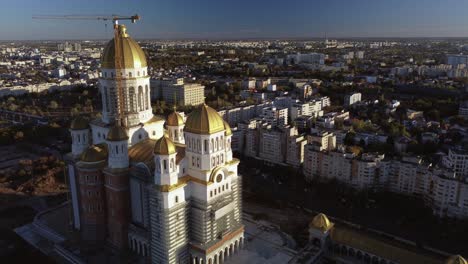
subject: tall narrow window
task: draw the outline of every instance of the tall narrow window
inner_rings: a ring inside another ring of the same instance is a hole
[[[116,95],[115,87],[110,87],[109,90],[109,94],[107,98],[108,98],[109,106],[109,112],[111,113],[115,113],[117,112],[117,108]]]
[[[129,78],[132,78],[132,72],[129,72]]]
[[[149,90],[148,85],[145,85],[145,95],[144,99],[145,105],[145,110],[148,110],[149,108],[149,99],[150,101]]]
[[[135,89],[134,87],[130,87],[129,90],[129,111],[131,112],[135,112],[136,108],[135,110]]]
[[[143,88],[144,87],[140,86],[138,88],[138,107],[139,111],[142,111],[144,106],[143,105],[144,101],[143,100]]]

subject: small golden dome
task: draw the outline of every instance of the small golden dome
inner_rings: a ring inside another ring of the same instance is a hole
[[[460,255],[453,255],[455,256],[451,256],[446,262],[446,264],[468,264],[468,262]]]
[[[124,127],[116,125],[113,125],[108,132],[106,139],[108,141],[121,141],[128,140],[129,137],[128,136],[126,131]]]
[[[83,117],[79,116],[78,116],[71,122],[70,129],[73,130],[82,130],[87,129],[89,128],[89,124],[88,120]]]
[[[84,162],[96,162],[106,160],[108,156],[107,147],[105,144],[100,144],[98,145],[93,145],[88,147],[81,155],[80,159]]]
[[[122,48],[122,57],[123,62],[121,68],[138,68],[147,67],[147,63],[145,53],[138,44],[126,33],[126,29],[125,25],[119,25],[119,32],[120,41]],[[105,69],[116,69],[115,60],[115,46],[114,39],[110,40],[104,50],[101,60],[102,68]]]
[[[178,112],[174,111],[168,116],[166,123],[167,126],[179,126],[184,125],[184,121],[183,118]]]
[[[225,136],[231,136],[233,134],[229,124],[225,121],[224,122],[225,132]]]
[[[323,213],[319,213],[319,214],[315,216],[310,224],[310,226],[320,230],[323,232],[329,231],[334,225],[333,223],[329,221],[328,217],[324,214]]]
[[[200,106],[189,115],[185,124],[185,131],[196,134],[211,134],[219,132],[225,130],[224,120],[222,118],[217,112],[217,111],[210,107],[205,104],[201,104]]]
[[[154,148],[154,154],[161,155],[168,155],[175,154],[176,152],[176,148],[174,144],[168,137],[164,136],[162,137],[156,141]]]

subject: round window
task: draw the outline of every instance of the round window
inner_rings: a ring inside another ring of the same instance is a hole
[[[216,178],[216,182],[219,182],[217,183],[221,182],[223,178],[222,174],[218,174]]]

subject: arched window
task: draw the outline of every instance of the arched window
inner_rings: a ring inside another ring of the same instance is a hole
[[[140,75],[140,71],[137,71],[137,75],[139,78]]]
[[[145,95],[144,99],[145,105],[145,109],[148,110],[149,108],[149,90],[148,85],[145,85]]]
[[[179,201],[178,196],[175,196],[175,203],[178,203]]]
[[[140,86],[138,88],[138,107],[139,111],[142,111],[143,109],[143,102],[144,104],[143,95],[143,88],[144,87]]]
[[[115,146],[116,154],[118,154],[118,146],[117,145]]]
[[[129,78],[132,78],[132,72],[129,72]]]
[[[145,76],[145,71],[143,71],[143,76]]]
[[[107,72],[104,72],[104,77],[107,78]]]
[[[157,158],[155,163],[156,165],[156,170],[157,172],[161,172],[161,167],[159,158]]]
[[[163,160],[163,168],[165,172],[167,169],[167,160]]]
[[[129,111],[131,112],[135,112],[136,108],[135,110],[135,89],[134,87],[130,87],[129,90]]]

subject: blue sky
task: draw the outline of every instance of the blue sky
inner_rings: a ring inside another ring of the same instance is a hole
[[[106,30],[104,21],[32,20],[31,15],[104,14],[116,14],[129,15],[137,13],[143,18],[135,25],[129,25],[129,33],[136,38],[157,38],[162,39],[185,38],[214,38],[219,39],[234,38],[310,38],[327,36],[332,37],[468,37],[468,0],[124,0],[0,0],[2,7],[0,11],[0,40],[69,39],[108,39],[112,35],[110,24]]]

